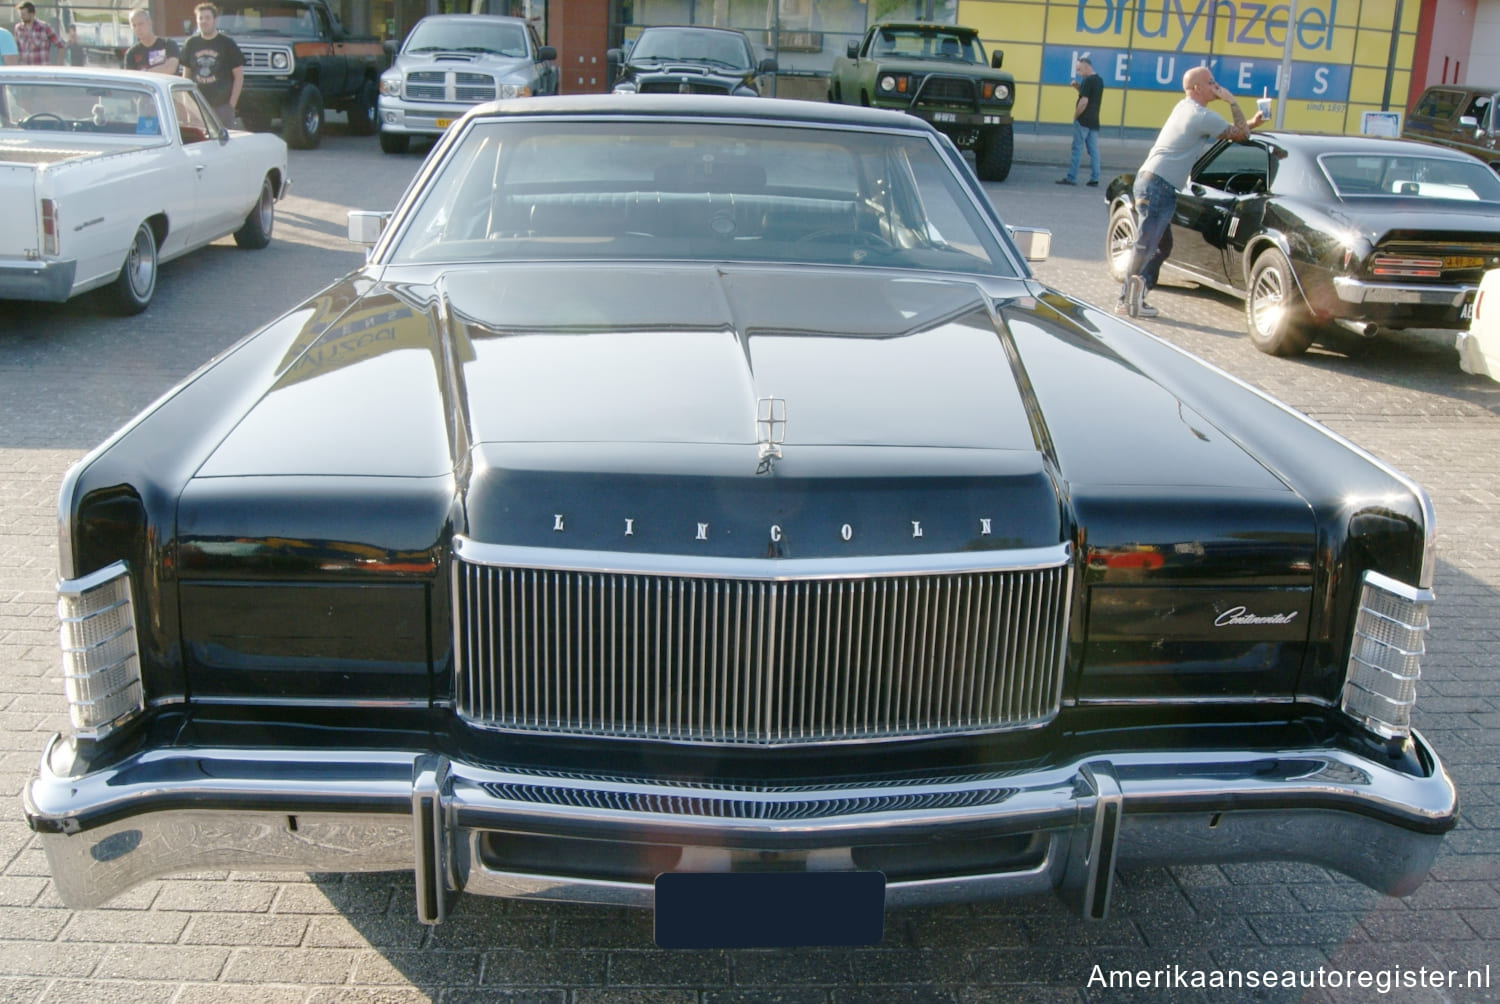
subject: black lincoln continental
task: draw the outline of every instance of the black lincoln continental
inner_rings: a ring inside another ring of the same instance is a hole
[[[1117,866],[1286,859],[1328,866],[1395,896],[1420,884],[1457,812],[1454,785],[1412,723],[1434,569],[1432,505],[1419,485],[1296,412],[1143,331],[1036,281],[1025,262],[1045,254],[1046,232],[1006,228],[957,150],[922,120],[891,112],[766,99],[596,96],[482,105],[448,130],[392,214],[352,213],[350,237],[372,244],[365,266],[240,342],[128,424],[72,470],[61,493],[59,615],[71,730],[52,739],[23,797],[65,903],[93,906],[152,876],[209,867],[335,871],[413,869],[420,919],[440,922],[461,892],[652,908],[664,947],[878,942],[885,909],[1058,890],[1090,919],[1105,916]]]

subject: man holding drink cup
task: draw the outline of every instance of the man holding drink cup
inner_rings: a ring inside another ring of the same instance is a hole
[[[1191,167],[1212,143],[1220,139],[1243,140],[1269,116],[1271,98],[1258,99],[1258,112],[1248,121],[1231,93],[1216,82],[1209,67],[1199,66],[1189,69],[1183,76],[1184,99],[1173,109],[1134,180],[1134,197],[1137,220],[1136,241],[1115,313],[1144,317],[1156,317],[1159,311],[1145,302],[1145,293],[1157,284],[1160,268],[1171,251],[1170,223],[1175,209],[1177,191],[1186,184]],[[1206,106],[1217,99],[1228,103],[1234,119],[1232,123]]]

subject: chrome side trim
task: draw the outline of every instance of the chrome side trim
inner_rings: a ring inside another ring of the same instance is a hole
[[[482,543],[460,534],[454,534],[454,555],[471,564],[498,567],[629,575],[659,575],[771,582],[789,582],[822,579],[860,579],[925,574],[937,575],[967,572],[1044,570],[1068,564],[1072,555],[1072,542],[1032,549],[826,559],[797,559],[725,558],[528,547]]]

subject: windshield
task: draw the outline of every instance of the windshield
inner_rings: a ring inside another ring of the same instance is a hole
[[[319,26],[311,9],[297,4],[277,4],[226,10],[219,16],[217,30],[233,37],[244,34],[273,34],[297,37],[320,37]]]
[[[873,38],[871,55],[898,57],[932,57],[967,63],[984,63],[984,51],[972,34],[916,29],[881,29]]]
[[[145,89],[94,86],[72,83],[47,83],[28,82],[0,84],[0,128],[36,131],[123,135],[160,138],[163,134],[162,119],[154,95]]]
[[[409,53],[436,52],[471,52],[490,53],[519,58],[527,56],[526,33],[522,25],[505,22],[499,23],[465,19],[459,20],[426,19],[418,23],[407,41],[403,51]]]
[[[637,40],[629,58],[631,62],[656,61],[699,61],[738,70],[749,70],[753,65],[753,56],[745,39],[738,34],[690,29],[658,29],[645,30]]]
[[[1481,162],[1415,155],[1366,155],[1339,154],[1321,156],[1319,160],[1325,174],[1340,196],[1380,196],[1471,201],[1500,201],[1500,180],[1491,169]]]
[[[634,121],[611,117],[608,122],[539,120],[477,121],[448,155],[390,253],[396,263],[553,260],[685,260],[836,264],[886,268],[936,269],[978,274],[1012,274],[997,239],[953,163],[931,138],[828,128],[713,123],[702,120]]]

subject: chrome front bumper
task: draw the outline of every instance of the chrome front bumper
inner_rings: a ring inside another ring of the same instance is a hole
[[[60,896],[71,907],[93,907],[149,878],[204,868],[348,872],[415,869],[419,919],[437,924],[458,892],[649,908],[655,903],[652,877],[620,882],[561,866],[547,871],[497,868],[485,862],[485,842],[505,835],[680,849],[676,871],[743,870],[746,857],[809,870],[849,868],[859,847],[926,844],[944,839],[1028,834],[1038,852],[1020,867],[969,867],[961,874],[886,883],[888,907],[987,899],[1058,889],[1093,919],[1106,915],[1115,863],[1171,864],[1290,859],[1331,867],[1387,894],[1405,895],[1421,884],[1457,811],[1456,790],[1436,757],[1414,736],[1431,774],[1417,778],[1343,750],[1113,754],[1033,771],[820,787],[747,787],[487,769],[424,753],[211,749],[142,752],[106,771],[68,777],[68,745],[55,738],[24,795],[28,823],[40,834]]]

